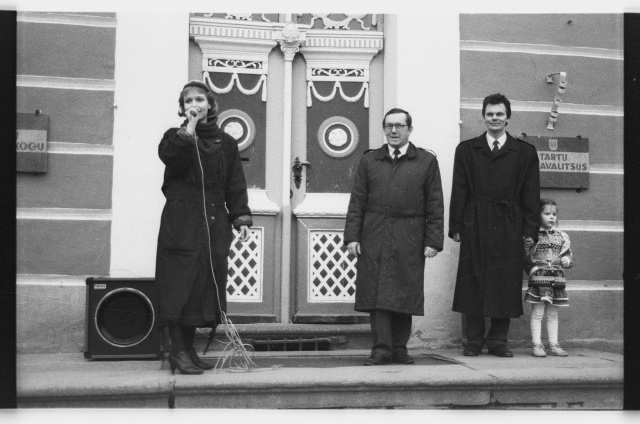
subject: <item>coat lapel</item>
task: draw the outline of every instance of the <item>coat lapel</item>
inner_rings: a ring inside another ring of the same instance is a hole
[[[408,144],[408,148],[406,154],[407,159],[412,159],[416,157],[416,148],[411,141]]]
[[[385,143],[379,148],[374,152],[376,161],[377,160],[383,160],[386,158],[384,157],[389,158],[390,161],[391,159],[390,155],[389,157],[388,149],[388,145]]]
[[[503,147],[501,148],[496,156],[496,158],[508,153],[510,151],[514,151],[516,152],[520,150],[520,144],[518,140],[517,140],[513,137],[507,132],[507,139]]]
[[[491,150],[489,148],[488,144],[486,140],[486,132],[474,139],[473,142],[473,148],[478,150],[489,157],[493,157]]]
[[[488,145],[486,138],[486,131],[472,142],[474,143],[473,148],[480,149],[482,153],[494,159],[504,155],[511,151],[520,151],[520,146],[519,141],[512,136],[507,132],[507,139],[505,143],[502,148],[498,152],[498,154],[494,157]]]
[[[375,159],[378,160],[383,160],[387,158],[391,161],[393,160],[389,153],[388,143],[384,143],[380,148],[375,151],[376,156]],[[407,159],[412,159],[416,157],[416,149],[415,144],[414,146],[412,142],[408,142],[408,148],[406,154]]]

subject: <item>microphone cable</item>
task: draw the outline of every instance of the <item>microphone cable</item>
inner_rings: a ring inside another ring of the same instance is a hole
[[[222,324],[224,324],[225,334],[230,341],[225,347],[222,354],[216,363],[215,370],[218,371],[228,362],[230,368],[236,371],[249,371],[258,367],[249,356],[246,347],[253,349],[253,346],[243,343],[237,330],[231,321],[226,315],[221,306],[218,286],[214,270],[211,246],[211,240],[210,229],[207,217],[204,172],[199,150],[197,133],[194,126],[194,136],[198,161],[201,172],[202,192],[204,220],[206,225],[209,257],[209,262],[211,273],[215,287]],[[208,343],[203,352],[203,355],[207,353],[209,346],[214,338],[215,328],[210,331]],[[189,112],[195,117],[194,112]]]

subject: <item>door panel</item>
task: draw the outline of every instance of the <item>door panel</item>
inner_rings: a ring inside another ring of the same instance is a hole
[[[359,102],[347,102],[340,95],[336,95],[331,101],[321,101],[314,98],[311,106],[307,108],[307,161],[312,165],[307,171],[307,191],[313,193],[349,193],[360,158],[368,148],[369,132],[369,110],[364,105],[364,100],[362,94]],[[330,95],[335,86],[333,82],[321,82],[313,84],[319,95]],[[363,83],[343,83],[340,87],[361,88]],[[351,99],[355,99],[359,90]]]
[[[299,218],[297,222],[297,242],[299,258],[297,262],[298,271],[297,276],[297,288],[298,292],[296,313],[293,318],[293,323],[350,323],[367,322],[368,314],[355,313],[353,309],[355,292],[356,259],[348,254],[343,243],[344,219],[310,218]]]
[[[356,265],[357,258],[348,255],[343,242],[343,233],[350,191],[361,156],[369,147],[369,132],[371,116],[369,91],[372,83],[369,70],[371,59],[382,49],[382,32],[369,30],[339,31],[326,28],[307,32],[306,44],[300,48],[306,64],[305,84],[306,88],[305,105],[294,104],[294,107],[306,107],[306,137],[294,137],[294,143],[307,143],[292,150],[306,153],[298,159],[310,163],[303,171],[304,180],[294,198],[292,206],[296,221],[296,279],[296,301],[292,321],[303,323],[347,323],[368,322],[368,314],[354,312]]]
[[[218,124],[222,130],[233,136],[237,140],[249,193],[249,202],[254,220],[250,240],[244,244],[237,241],[237,232],[231,247],[227,283],[228,314],[234,323],[277,322],[279,318],[277,298],[279,294],[277,283],[276,253],[272,246],[277,246],[280,206],[271,200],[267,192],[266,169],[266,149],[267,119],[269,102],[281,101],[276,94],[270,98],[267,94],[267,79],[274,76],[269,75],[269,55],[278,43],[272,38],[273,28],[269,24],[257,23],[240,16],[225,20],[225,15],[193,14],[190,19],[191,54],[198,56],[190,58],[190,77],[204,81],[214,92],[219,109]],[[272,19],[275,15],[270,15],[265,19]]]

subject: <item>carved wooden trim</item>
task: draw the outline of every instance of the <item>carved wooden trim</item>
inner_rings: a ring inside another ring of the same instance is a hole
[[[280,212],[281,208],[275,203],[268,198],[266,190],[252,189],[248,189],[249,205],[253,215],[276,215]]]
[[[307,193],[304,200],[299,206],[294,209],[293,214],[299,218],[307,217],[330,218],[345,218],[347,212],[350,194],[346,193]]]

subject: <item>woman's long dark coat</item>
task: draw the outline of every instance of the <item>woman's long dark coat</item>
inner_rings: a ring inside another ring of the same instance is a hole
[[[539,225],[539,161],[535,147],[508,134],[506,142],[494,158],[490,152],[485,133],[479,137],[462,142],[456,147],[449,224],[449,237],[453,237],[453,233],[461,233],[460,255],[452,310],[474,316],[513,318],[523,315],[522,300],[523,265],[524,261],[523,236],[528,236],[537,241]]]
[[[443,248],[444,231],[443,224],[444,207],[439,167],[436,156],[409,143],[407,153],[394,164],[386,144],[380,148],[365,154],[361,159],[350,198],[344,235],[344,243],[360,242],[361,254],[358,258],[357,266],[355,310],[365,312],[380,309],[414,315],[424,315],[424,285],[425,247],[429,246],[439,251]]]
[[[162,213],[158,242],[156,265],[156,280],[159,297],[159,316],[161,325],[178,324],[197,326],[211,326],[215,323],[220,323],[220,309],[226,312],[226,289],[229,251],[233,237],[231,223],[237,228],[241,225],[251,225],[251,219],[245,179],[236,141],[212,123],[203,124],[199,123],[196,128],[201,161],[204,171],[205,197],[203,201],[202,174],[196,151],[195,139],[186,132],[183,127],[168,129],[159,145],[159,156],[166,166],[162,190],[166,198],[166,203]],[[207,244],[211,247],[214,273],[217,284],[217,294],[212,275]]]

